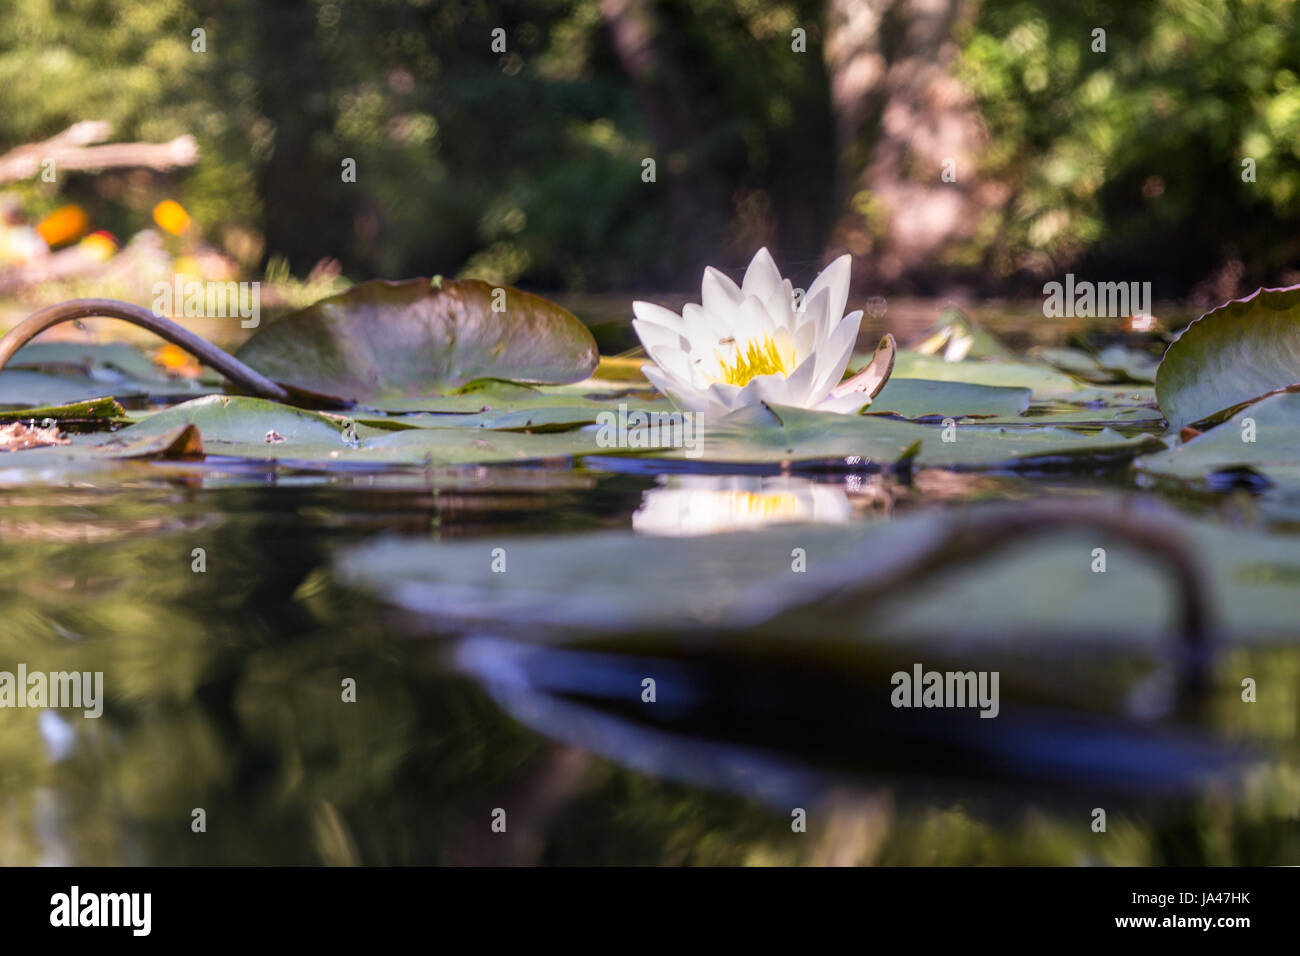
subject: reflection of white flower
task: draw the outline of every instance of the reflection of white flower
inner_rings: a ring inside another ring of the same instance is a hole
[[[843,255],[825,269],[797,302],[791,282],[783,278],[765,247],[754,256],[739,287],[714,267],[706,269],[702,285],[702,305],[687,304],[680,315],[648,302],[634,302],[634,328],[654,364],[642,367],[647,378],[682,408],[719,415],[760,402],[854,414],[867,404],[888,376],[888,369],[840,383],[857,341],[862,311],[845,314],[851,276],[851,256]],[[892,337],[887,364],[892,369]]]
[[[682,476],[667,479],[667,485],[646,491],[641,507],[632,517],[632,525],[637,532],[670,536],[689,536],[758,528],[778,523],[845,523],[853,516],[853,508],[843,486],[816,483],[807,479],[786,477]]]

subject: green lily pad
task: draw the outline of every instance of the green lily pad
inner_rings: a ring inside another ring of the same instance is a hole
[[[536,435],[476,428],[414,428],[394,431],[250,397],[212,396],[188,402],[154,414],[118,434],[125,436],[143,437],[168,431],[180,424],[195,424],[202,435],[207,454],[255,460],[287,461],[304,464],[369,466],[380,465],[446,465],[518,461],[576,456],[600,451],[594,432],[586,431]]]
[[[941,434],[926,440],[916,458],[917,465],[923,467],[943,467],[962,470],[1004,470],[1047,471],[1064,470],[1097,471],[1115,467],[1165,447],[1159,439],[1151,435],[1126,436],[1108,427],[1097,430],[1079,431],[1069,428],[1053,426],[1033,427],[960,423],[950,430],[952,441],[943,441]]]
[[[1097,383],[1122,383],[1127,382],[1154,383],[1158,361],[1144,351],[1113,345],[1096,352],[1075,348],[1053,348],[1037,350],[1037,354],[1056,367],[1086,381]]]
[[[176,379],[155,363],[143,349],[124,343],[37,342],[25,345],[15,353],[5,368],[36,370],[59,374],[78,373],[107,378],[103,373],[112,373],[139,383],[166,386],[174,384]]]
[[[866,411],[870,415],[891,414],[908,419],[928,418],[1015,417],[1026,411],[1030,402],[1031,390],[1027,388],[992,386],[945,381],[892,377]]]
[[[1163,430],[1164,418],[1158,410],[1144,405],[1129,405],[1088,407],[1075,403],[1053,403],[1041,405],[1032,405],[1021,415],[1013,417],[997,417],[980,423],[1034,427],[1049,425],[1062,425],[1079,429],[1092,429],[1108,427],[1139,427],[1145,430]]]
[[[496,288],[480,280],[444,280],[435,285],[425,278],[399,282],[369,281],[278,320],[255,333],[236,353],[238,358],[272,379],[304,390],[358,401],[440,394],[484,377],[531,383],[566,383],[587,379],[598,365],[597,345],[587,328],[573,315],[546,299],[509,287]]]
[[[1230,419],[1186,441],[1179,442],[1164,452],[1148,456],[1135,463],[1138,470],[1144,474],[1216,489],[1225,489],[1235,486],[1234,476],[1243,478],[1246,472],[1259,476],[1268,484],[1300,492],[1300,393],[1283,392],[1263,399],[1240,410]]]
[[[122,433],[137,436],[160,433],[181,424],[195,424],[209,443],[248,443],[258,441],[268,445],[267,436],[273,435],[270,443],[310,444],[323,442],[342,445],[343,420],[259,398],[215,395],[192,400],[149,415]],[[368,429],[362,429],[363,434],[373,433]]]
[[[671,412],[675,408],[665,399],[643,400],[622,395],[594,399],[575,392],[573,386],[533,387],[501,382],[478,383],[451,395],[412,399],[398,399],[378,402],[375,409],[358,409],[352,417],[357,421],[379,428],[397,430],[413,427],[464,427],[507,430],[560,431],[595,423],[602,412],[618,413],[620,405],[643,411]]]
[[[125,411],[112,397],[103,397],[69,404],[38,406],[16,410],[0,410],[0,421],[26,420],[30,419],[78,420],[102,420],[106,421],[125,420]]]
[[[1300,385],[1300,286],[1277,289],[1262,289],[1245,298],[1231,301],[1193,321],[1168,348],[1157,372],[1156,391],[1160,406],[1174,431],[1202,421],[1226,417],[1242,405],[1280,389]]]
[[[928,379],[979,385],[1024,388],[1032,389],[1034,400],[1041,401],[1053,399],[1070,398],[1082,388],[1075,379],[1045,363],[990,360],[969,360],[951,362],[909,350],[900,350],[897,354],[892,379]]]
[[[81,343],[55,342],[29,344],[19,350],[0,374],[0,408],[31,408],[37,406],[61,406],[101,398],[129,399],[150,396],[196,396],[221,391],[217,376],[194,379],[169,375],[154,363],[142,349],[122,343]]]
[[[1061,622],[1075,622],[1076,637],[1122,647],[1134,642],[1166,647],[1179,600],[1169,577],[1150,556],[1100,531],[1060,531],[1041,541],[1029,541],[936,578],[932,586],[942,589],[943,599],[931,601],[900,599],[887,608],[876,607],[879,632],[902,642],[931,639],[937,634],[962,639],[1026,643],[1070,627]],[[1220,638],[1231,643],[1290,642],[1295,640],[1295,589],[1300,583],[1300,540],[1247,529],[1232,529],[1162,511],[1195,557]],[[1093,572],[1095,548],[1106,549],[1106,572]]]
[[[55,469],[109,460],[145,458],[193,458],[203,455],[202,437],[193,425],[176,424],[167,428],[140,434],[129,434],[129,428],[116,433],[70,436],[71,444],[51,445],[5,453],[0,460],[0,468]]]
[[[639,649],[670,645],[707,629],[711,642],[729,639],[751,649],[765,639],[857,646],[937,643],[968,648],[1027,644],[1062,653],[1057,636],[1124,649],[1162,650],[1167,647],[1178,598],[1166,574],[1151,557],[1103,530],[1063,530],[1013,544],[946,571],[919,573],[902,587],[856,603],[852,591],[885,580],[923,555],[940,552],[976,519],[1016,511],[1016,504],[997,504],[950,512],[928,512],[850,526],[803,525],[685,538],[618,531],[550,536],[437,541],[389,537],[344,552],[335,566],[341,581],[423,614],[451,630],[484,626],[517,633],[522,639],[567,642],[623,632],[636,635]],[[1145,518],[1159,517],[1171,540],[1182,540],[1204,572],[1208,603],[1224,640],[1231,642],[1294,642],[1295,589],[1300,579],[1300,539],[1229,528],[1162,510],[1154,517],[1148,508]],[[1124,519],[1124,499],[1092,499]],[[770,622],[783,614],[783,632],[747,630]],[[1106,573],[1093,572],[1098,547],[1106,549]],[[792,554],[802,553],[808,573],[792,573]],[[504,559],[506,573],[491,573],[492,561]]]
[[[1109,429],[1090,434],[1055,427],[1023,428],[962,423],[926,425],[870,415],[854,416],[762,404],[742,409],[705,427],[699,453],[683,448],[645,454],[646,458],[704,463],[740,463],[779,466],[796,462],[823,462],[837,459],[849,466],[890,465],[909,458],[922,466],[973,469],[1037,469],[1108,467],[1131,460],[1135,455],[1165,447],[1152,436],[1127,438]]]

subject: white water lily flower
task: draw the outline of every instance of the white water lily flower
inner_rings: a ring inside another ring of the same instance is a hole
[[[851,257],[845,254],[830,264],[797,303],[791,281],[782,277],[766,247],[754,256],[739,287],[716,268],[706,268],[702,285],[702,305],[687,304],[680,315],[648,302],[634,301],[634,328],[654,364],[641,368],[648,380],[683,409],[719,416],[758,402],[855,414],[877,394],[893,369],[894,341],[886,335],[871,364],[852,380],[841,382],[856,345],[862,311],[845,314],[851,276]]]

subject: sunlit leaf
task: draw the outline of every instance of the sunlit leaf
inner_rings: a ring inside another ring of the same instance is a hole
[[[308,391],[360,401],[406,396],[436,395],[486,377],[522,382],[561,383],[585,380],[596,368],[598,357],[594,338],[578,319],[551,301],[510,287],[495,287],[478,280],[443,280],[436,286],[424,278],[398,282],[368,281],[281,319],[256,332],[237,352],[237,357],[272,379]]]
[[[1275,390],[1300,385],[1300,286],[1277,289],[1262,289],[1245,298],[1228,302],[1191,323],[1170,346],[1160,364],[1156,380],[1156,391],[1160,406],[1173,430],[1214,417],[1225,417],[1242,404],[1251,402]]]

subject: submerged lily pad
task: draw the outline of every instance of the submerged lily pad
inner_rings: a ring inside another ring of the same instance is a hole
[[[598,363],[596,344],[588,329],[572,314],[546,299],[509,287],[495,287],[478,280],[441,280],[414,279],[400,282],[368,281],[278,320],[255,333],[236,353],[238,358],[274,380],[308,391],[358,401],[444,393],[478,379],[491,378],[530,383],[565,383],[589,378]]]
[[[1156,393],[1160,406],[1174,431],[1194,423],[1227,417],[1244,403],[1250,403],[1274,391],[1300,385],[1300,286],[1277,289],[1261,289],[1246,298],[1231,301],[1194,320],[1169,347],[1160,365],[1156,379]]]
[[[743,647],[774,639],[857,646],[942,642],[952,647],[992,648],[1026,642],[1062,650],[1055,637],[1160,652],[1167,647],[1178,598],[1168,576],[1151,558],[1104,530],[1050,532],[940,573],[930,571],[861,605],[845,594],[904,569],[917,557],[949,546],[975,518],[1016,511],[1013,503],[950,512],[932,512],[850,526],[793,526],[689,538],[646,536],[627,531],[467,541],[385,538],[341,555],[336,572],[344,582],[426,615],[441,627],[512,630],[526,640],[581,641],[584,635],[635,632],[642,647],[690,640],[691,631],[707,630],[715,642],[732,633]],[[1295,588],[1300,580],[1300,541],[1252,530],[1230,529],[1163,510],[1154,516],[1148,507],[1140,517],[1159,517],[1171,541],[1184,541],[1203,573],[1209,604],[1224,639],[1231,642],[1294,641]],[[786,633],[748,631],[783,614]],[[495,549],[504,549],[508,574],[489,573]],[[1093,573],[1095,547],[1107,548],[1107,574]],[[1123,498],[1100,501],[1122,521],[1127,513]],[[808,574],[791,573],[794,549],[801,549]],[[824,611],[835,595],[835,614]]]

